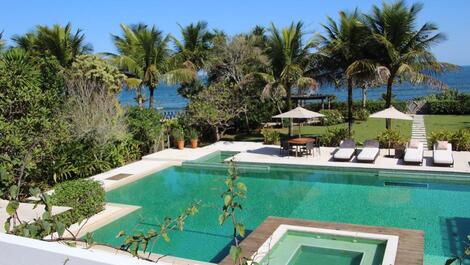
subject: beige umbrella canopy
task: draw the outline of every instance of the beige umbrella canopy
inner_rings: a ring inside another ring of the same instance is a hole
[[[280,115],[273,116],[273,118],[288,118],[303,119],[307,119],[324,117],[324,115],[323,114],[308,110],[299,106],[294,109],[291,110],[284,113],[278,114]],[[299,125],[299,137],[301,136],[300,131],[300,122]]]
[[[381,111],[374,113],[369,116],[371,118],[380,118],[389,119],[408,120],[412,120],[414,119],[410,116],[406,114],[399,111],[392,106],[391,107]]]
[[[381,111],[374,113],[369,116],[371,118],[381,118],[388,119],[407,120],[412,120],[414,119],[410,116],[406,114],[399,111],[392,106],[391,107]],[[389,149],[389,157],[390,155],[390,147]],[[389,147],[390,145],[390,140],[389,142]]]

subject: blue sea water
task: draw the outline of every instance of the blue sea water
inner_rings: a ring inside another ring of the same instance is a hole
[[[177,86],[171,86],[164,84],[160,84],[155,91],[155,99],[156,107],[165,111],[177,111],[182,109],[186,106],[188,101],[177,93]],[[448,84],[452,88],[465,93],[470,93],[470,66],[463,66],[459,71],[447,73],[436,78]],[[395,85],[393,92],[398,100],[409,100],[418,97],[439,93],[440,91],[433,88],[422,86],[413,86],[406,83]],[[321,87],[318,93],[323,94],[336,94],[337,100],[342,101],[346,100],[347,94],[346,89],[337,89],[330,86]],[[124,90],[120,93],[119,98],[120,102],[124,105],[135,105],[135,91],[130,91]],[[368,90],[367,99],[380,99],[385,91],[385,87],[379,88],[372,88]],[[360,89],[356,89],[353,95],[355,99],[359,100],[361,97],[361,93]],[[144,90],[147,93],[146,98],[148,98],[148,90]]]

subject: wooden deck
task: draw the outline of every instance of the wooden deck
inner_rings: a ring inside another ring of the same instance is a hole
[[[423,265],[424,236],[424,232],[419,230],[411,230],[386,227],[370,226],[324,222],[274,217],[268,217],[261,225],[246,238],[242,241],[241,245],[243,250],[243,255],[250,258],[281,224],[321,228],[339,230],[354,231],[379,234],[394,235],[399,236],[398,250],[395,262],[395,265]],[[229,256],[227,256],[218,264],[225,265],[231,265],[233,264]]]

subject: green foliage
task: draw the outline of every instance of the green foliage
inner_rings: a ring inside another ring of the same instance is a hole
[[[335,109],[325,109],[320,111],[321,114],[326,115],[322,119],[324,125],[329,126],[339,124],[344,122],[344,117],[341,113],[341,112]]]
[[[147,230],[149,231],[139,231],[134,234],[128,234],[124,231],[120,231],[116,236],[118,238],[125,238],[120,248],[120,250],[126,251],[130,253],[134,256],[139,257],[140,252],[144,253],[151,252],[157,252],[151,248],[149,252],[148,249],[149,245],[152,248],[159,239],[162,238],[167,242],[171,241],[170,240],[169,233],[174,230],[183,231],[186,220],[188,217],[196,215],[199,212],[200,202],[194,202],[180,214],[174,218],[169,217],[165,217],[163,223],[154,225],[159,228],[158,230],[152,229]]]
[[[63,119],[61,115],[60,103],[62,102],[61,89],[54,87],[44,87],[43,81],[52,85],[56,83],[54,78],[48,74],[50,67],[45,65],[48,59],[36,61],[23,51],[16,49],[12,49],[0,56],[0,136],[0,162],[13,178],[13,182],[21,182],[19,197],[23,197],[31,183],[44,181],[46,177],[41,174],[45,167],[50,163],[53,150],[67,136]]]
[[[265,144],[279,144],[280,142],[280,134],[278,131],[271,129],[266,129],[268,128],[260,130],[262,135],[263,135]]]
[[[81,55],[76,57],[69,70],[67,70],[67,75],[71,78],[83,78],[95,82],[100,86],[104,87],[108,91],[112,93],[117,93],[121,90],[125,76],[115,67],[97,56],[93,55]]]
[[[366,108],[370,113],[374,113],[385,109],[385,100],[368,100],[367,103]],[[347,115],[347,102],[334,101],[330,103],[331,109],[335,109],[341,112],[341,113],[345,118]],[[407,108],[407,101],[393,101],[392,104],[396,109],[402,112],[406,112]],[[321,110],[321,106],[320,102],[315,104],[310,104],[307,108],[314,110]],[[353,109],[362,109],[362,101],[353,101]]]
[[[104,209],[105,195],[104,190],[98,182],[87,179],[81,179],[75,180],[66,181],[55,186],[53,195],[51,197],[51,203],[54,205],[71,207],[72,209],[59,215],[60,221],[67,225],[70,225],[88,218]]]
[[[457,115],[470,114],[470,98],[469,98],[465,100],[432,100],[426,101],[427,109],[427,113],[430,114],[452,114]]]
[[[39,25],[36,27],[35,31],[30,32],[22,36],[14,36],[13,39],[19,48],[21,48],[31,53],[36,56],[50,55],[55,57],[62,67],[69,67],[72,63],[76,56],[93,51],[91,45],[85,43],[85,37],[80,29],[76,30],[74,34],[70,23],[64,26],[56,24],[51,27]]]
[[[199,136],[199,132],[195,129],[194,128],[190,128],[188,131],[188,136],[190,140],[197,140]]]
[[[409,139],[408,139],[404,136],[398,131],[396,130],[388,129],[379,134],[376,139],[378,140],[381,148],[393,148],[397,147],[404,146]]]
[[[145,155],[158,150],[164,140],[165,135],[164,133],[165,127],[162,121],[163,117],[157,110],[153,109],[145,109],[137,107],[129,107],[126,111],[126,119],[129,131],[132,136],[133,140],[138,144],[140,151],[141,155]]]
[[[175,141],[184,141],[185,137],[184,132],[182,128],[174,128],[172,131],[172,136]]]
[[[466,129],[462,129],[454,131],[446,130],[444,130],[433,132],[428,136],[428,140],[429,146],[431,146],[438,141],[447,141],[451,143],[453,150],[460,151],[470,151],[470,130]]]
[[[361,108],[363,109],[358,109],[354,111],[353,115],[355,120],[364,121],[366,121],[370,115],[370,113],[367,109]]]
[[[344,140],[350,138],[349,136],[349,132],[347,128],[328,128],[326,132],[322,135],[320,140],[323,146],[338,146],[342,140]],[[352,135],[355,133],[353,132],[350,134]]]
[[[235,118],[239,116],[244,110],[244,102],[240,102],[244,99],[238,97],[237,89],[222,83],[215,83],[202,91],[192,98],[188,105],[188,112],[194,118],[193,122],[198,122],[205,123],[213,129],[216,140],[219,140],[224,133],[230,126]]]

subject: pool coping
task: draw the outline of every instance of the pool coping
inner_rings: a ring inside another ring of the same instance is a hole
[[[326,229],[335,231],[342,234],[344,231],[360,233],[372,234],[389,235],[398,237],[396,257],[393,264],[400,265],[422,265],[424,258],[424,232],[419,230],[402,229],[389,227],[370,226],[351,224],[318,221],[298,219],[294,219],[275,217],[270,216],[241,242],[242,256],[247,257],[251,257],[256,256],[262,245],[266,243],[276,230],[282,225],[308,227],[306,228]],[[232,265],[232,261],[229,254],[218,264],[223,265]]]
[[[386,241],[386,245],[383,258],[382,265],[390,265],[394,264],[398,246],[399,236],[373,233],[358,232],[341,230],[327,229],[322,228],[301,226],[295,225],[281,224],[261,246],[251,258],[255,262],[260,262],[265,256],[269,254],[271,248],[289,231],[295,231],[329,235],[364,239],[368,239]],[[292,253],[293,256],[296,253]]]

